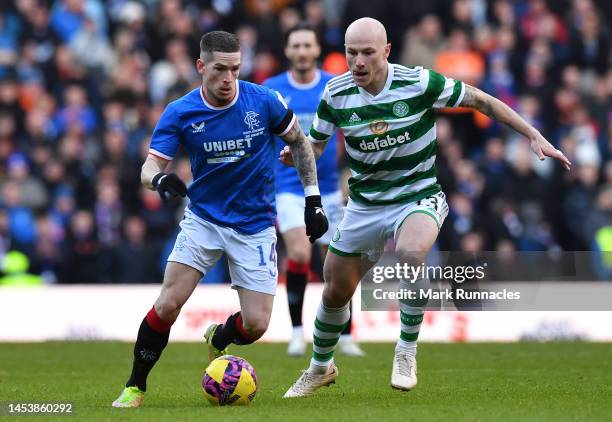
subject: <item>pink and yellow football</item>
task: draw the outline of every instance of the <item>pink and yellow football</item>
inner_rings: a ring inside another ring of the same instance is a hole
[[[256,374],[251,364],[244,359],[235,356],[227,355],[218,358],[211,362],[204,374],[202,381],[202,386],[204,395],[211,404],[220,406],[229,405],[247,405],[253,400],[257,392],[258,386],[258,382]]]

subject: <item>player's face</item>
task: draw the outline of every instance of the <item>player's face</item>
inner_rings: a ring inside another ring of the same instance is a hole
[[[377,85],[380,79],[384,77],[387,64],[387,60],[390,50],[390,44],[379,43],[368,34],[360,34],[347,41],[345,45],[345,51],[347,60],[353,79],[357,85],[367,90],[370,87]]]
[[[314,68],[321,51],[314,32],[309,30],[300,30],[291,33],[285,48],[285,54],[291,63],[291,67],[298,72],[305,72]]]
[[[197,65],[198,71],[202,76],[204,90],[207,100],[216,106],[226,105],[232,101],[236,93],[236,80],[239,74],[241,57],[240,52],[234,52],[230,53],[224,52],[213,52],[208,59],[205,57],[206,62],[198,58]]]

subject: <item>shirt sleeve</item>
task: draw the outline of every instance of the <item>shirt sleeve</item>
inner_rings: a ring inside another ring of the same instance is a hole
[[[180,128],[178,122],[178,117],[174,108],[170,103],[164,110],[153,132],[150,144],[149,153],[168,160],[172,160],[176,154],[180,141]]]
[[[297,119],[294,113],[287,105],[279,92],[275,90],[270,90],[269,95],[269,108],[271,117],[270,124],[270,129],[275,135],[282,136],[286,134],[293,126]]]
[[[331,97],[328,88],[326,86],[316,112],[312,125],[309,132],[309,136],[312,142],[316,143],[327,142],[330,137],[335,133],[337,128],[334,117],[333,108],[329,105]]]
[[[453,107],[457,107],[461,102],[465,93],[465,84],[461,81],[449,78],[441,74],[429,69],[421,69],[420,82],[427,104],[434,108]]]

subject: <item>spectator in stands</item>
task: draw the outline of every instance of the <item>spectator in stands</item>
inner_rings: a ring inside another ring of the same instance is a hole
[[[5,138],[13,137],[16,131],[21,129],[20,122],[23,122],[24,112],[19,102],[19,86],[13,71],[3,77],[0,77],[0,114],[3,115],[7,114],[11,116],[13,120],[12,122],[3,121],[3,125],[0,125],[0,142]]]
[[[159,261],[160,256],[159,246],[151,243],[147,241],[147,228],[145,222],[141,217],[132,215],[126,218],[123,225],[123,230],[124,236],[116,251],[116,264],[118,269],[118,273],[116,277],[116,282],[121,283],[150,283],[160,279],[162,275],[158,270],[157,266],[151,264]]]
[[[400,62],[408,66],[422,66],[426,68],[433,68],[437,57],[446,47],[446,42],[442,33],[441,23],[438,17],[429,13],[423,17],[417,26],[407,30],[405,34],[405,42],[404,47],[400,56]]]
[[[54,5],[51,13],[50,20],[51,25],[60,37],[63,43],[68,43],[73,39],[85,23],[86,19],[88,18],[94,21],[97,28],[104,33],[106,33],[107,27],[107,22],[102,4],[97,0],[57,0]]]
[[[469,34],[464,29],[456,28],[451,31],[449,36],[447,48],[441,51],[436,57],[434,67],[436,71],[474,86],[479,86],[484,77],[485,65],[484,61],[480,53],[471,49]]]
[[[24,205],[21,189],[17,182],[9,179],[2,185],[2,205],[8,210],[8,216],[10,235],[13,248],[24,252],[28,254],[32,253],[36,239],[36,234],[34,214],[31,209]]]
[[[562,204],[564,215],[565,226],[572,236],[571,243],[571,250],[589,250],[592,246],[590,234],[585,228],[585,223],[588,222],[595,204],[595,199],[598,177],[598,166],[595,157],[590,156],[585,153],[584,156],[579,155],[575,171],[578,177],[569,190]]]
[[[47,192],[43,184],[39,178],[33,177],[30,173],[30,164],[25,156],[20,153],[13,153],[6,159],[7,169],[7,180],[16,185],[20,191],[20,197],[24,206],[35,210],[43,210],[47,205]]]
[[[72,284],[83,283],[97,283],[100,273],[97,259],[100,249],[100,245],[96,238],[95,221],[93,215],[90,211],[80,210],[73,215],[67,235],[62,254],[64,258],[61,272],[59,278],[59,282]]]
[[[600,75],[604,74],[609,70],[610,54],[610,49],[611,45],[609,35],[606,35],[600,27],[600,19],[595,11],[591,10],[582,14],[578,30],[572,39],[571,46],[571,61],[576,64],[582,69],[586,69],[595,71]]]
[[[54,118],[56,127],[59,133],[65,133],[68,129],[68,125],[75,124],[81,125],[86,135],[92,133],[96,128],[98,120],[96,114],[88,103],[86,91],[80,86],[75,84],[67,87],[64,96],[64,105],[59,110]]]
[[[62,255],[61,244],[64,234],[63,230],[53,219],[48,216],[42,216],[36,219],[37,239],[33,255],[31,269],[36,274],[40,274],[45,283],[57,283],[63,259]]]
[[[106,35],[101,32],[100,28],[96,27],[95,21],[89,17],[85,17],[83,24],[70,41],[68,45],[71,53],[77,62],[85,67],[90,74],[95,77],[104,73],[109,73],[112,65],[113,53],[109,42]]]
[[[0,12],[0,77],[5,77],[10,71],[10,67],[16,63],[18,56],[19,21],[11,14]]]

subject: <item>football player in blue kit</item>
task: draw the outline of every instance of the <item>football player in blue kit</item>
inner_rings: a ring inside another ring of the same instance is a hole
[[[312,248],[306,233],[303,217],[304,209],[304,195],[299,176],[294,168],[286,166],[277,160],[276,171],[276,201],[278,217],[278,226],[287,250],[286,283],[289,311],[293,329],[287,352],[291,356],[300,356],[306,352],[306,343],[304,337],[302,323],[302,314],[305,291],[309,274]],[[290,63],[289,70],[267,80],[263,84],[280,93],[296,115],[301,126],[305,131],[310,129],[326,83],[335,76],[317,68],[317,63],[321,50],[314,27],[306,22],[301,22],[286,32],[285,54]],[[339,183],[339,174],[336,155],[336,135],[330,138],[326,149],[317,161],[317,176],[322,199],[322,204],[329,221],[330,228],[317,242],[324,259],[329,244],[337,226],[342,218],[344,205]],[[339,341],[339,352],[353,356],[361,356],[365,353],[353,342],[350,334],[351,324],[350,319]],[[279,154],[285,144],[278,138],[276,144]]]
[[[132,372],[121,395],[113,403],[113,407],[139,407],[143,401],[147,377],[168,342],[171,326],[203,275],[226,253],[233,288],[237,290],[241,310],[229,317],[225,323],[210,325],[204,336],[209,348],[209,359],[225,354],[228,344],[249,344],[260,338],[268,327],[277,282],[274,167],[277,156],[274,144],[274,135],[281,137],[291,149],[305,194],[304,220],[307,233],[312,241],[322,236],[329,227],[321,202],[313,151],[295,115],[279,94],[268,88],[238,80],[240,65],[240,47],[236,35],[221,31],[206,33],[200,40],[200,58],[195,62],[203,84],[167,106],[152,135],[148,157],[142,167],[141,180],[145,187],[156,190],[164,201],[173,196],[188,196],[190,200],[173,250],[169,257],[160,294],[153,306],[141,323],[135,345]],[[180,144],[185,148],[190,157],[193,179],[189,187],[175,174],[163,171],[175,155]]]

